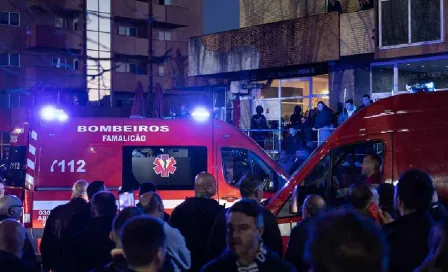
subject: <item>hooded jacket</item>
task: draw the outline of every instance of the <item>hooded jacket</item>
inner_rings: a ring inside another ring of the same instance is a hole
[[[186,245],[191,253],[191,267],[190,272],[199,271],[202,266],[208,261],[206,254],[206,249],[211,231],[213,227],[216,218],[224,209],[216,200],[212,199],[197,197],[187,198],[187,199],[173,210],[170,219],[170,225],[179,230],[182,235],[185,239]]]

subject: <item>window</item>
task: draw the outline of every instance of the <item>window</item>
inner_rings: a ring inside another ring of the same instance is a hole
[[[136,27],[118,26],[118,34],[121,35],[135,37],[137,37],[137,29]]]
[[[73,70],[79,70],[79,60],[78,59],[74,59],[73,62]]]
[[[54,26],[57,28],[65,28],[66,26],[66,20],[65,18],[61,18],[57,17],[58,18],[55,18]]]
[[[284,185],[284,180],[261,159],[251,151],[244,149],[227,147],[223,147],[221,150],[224,176],[226,182],[233,186],[237,187],[240,179],[245,175],[249,173],[259,176],[264,182],[264,191],[275,192]]]
[[[161,65],[159,66],[158,67],[158,75],[160,76],[164,76],[164,70],[165,72],[164,67],[165,66]]]
[[[57,57],[53,57],[52,60],[52,67],[59,68],[66,68],[67,66],[67,60],[64,58]]]
[[[116,65],[116,71],[119,72],[125,73],[140,74],[144,74],[145,71],[140,71],[140,70],[137,64],[133,63],[127,63],[117,62]]]
[[[14,26],[19,26],[20,24],[20,18],[19,13],[14,13],[10,12],[9,15],[9,25]]]
[[[8,160],[8,155],[10,139],[10,134],[7,132],[0,132],[0,165],[2,164],[1,161],[5,161]]]
[[[25,176],[26,166],[25,162],[27,150],[27,146],[15,146],[9,148],[9,155],[8,153],[9,165],[7,175],[7,185],[12,186],[23,186],[25,181]]]
[[[159,0],[159,4],[162,5],[172,5],[172,3],[173,5],[172,0]]]
[[[79,26],[79,20],[80,19],[76,18],[74,19],[73,20],[72,25],[72,29],[76,31],[78,30]]]
[[[16,67],[20,67],[20,54],[10,53],[8,54],[0,54],[0,66],[7,66]]]
[[[21,26],[20,25],[20,17],[19,13],[1,11],[0,14],[0,25]]]
[[[367,180],[367,178],[362,172],[362,165],[364,157],[369,154],[375,153],[379,155],[382,160],[384,160],[384,144],[381,142],[367,142],[358,144],[339,147],[333,151],[332,166],[332,174],[330,196],[330,204],[333,206],[339,206],[347,203],[348,190],[351,185],[359,182],[363,182]],[[381,170],[379,174],[381,175]]]
[[[159,31],[159,40],[172,40],[172,35],[171,35],[172,33],[168,31]]]
[[[149,147],[124,147],[123,158],[123,190],[137,190],[140,184],[149,181],[153,182],[159,190],[194,190],[194,179],[196,175],[203,171],[207,171],[207,148],[200,146],[179,147],[175,146],[163,146]]]
[[[442,40],[442,22],[442,0],[380,0],[379,12],[380,30],[380,47],[392,47],[430,42],[437,42]]]

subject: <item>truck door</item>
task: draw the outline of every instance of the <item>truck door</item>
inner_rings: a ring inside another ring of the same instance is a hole
[[[284,239],[284,245],[286,245],[292,228],[301,220],[301,209],[303,202],[307,195],[314,194],[320,195],[326,200],[328,207],[336,207],[347,204],[347,197],[349,188],[353,183],[366,181],[366,177],[362,173],[362,164],[364,157],[368,154],[377,153],[384,163],[380,169],[380,179],[382,182],[389,176],[391,155],[390,147],[386,153],[386,144],[390,145],[391,141],[386,141],[390,136],[385,134],[376,140],[354,143],[351,141],[335,143],[333,148],[317,163],[306,177],[299,183],[296,195],[291,194],[288,199],[284,204],[277,216],[280,230]]]
[[[242,147],[235,147],[225,146],[218,144],[217,147],[216,154],[218,154],[217,162],[220,167],[216,167],[221,170],[218,174],[218,180],[222,181],[218,184],[218,195],[220,204],[226,204],[227,207],[231,205],[242,196],[240,196],[238,181],[246,174],[254,174],[260,177],[264,183],[265,198],[272,196],[276,191],[284,185],[285,181],[283,177],[281,176],[258,156],[253,152]]]

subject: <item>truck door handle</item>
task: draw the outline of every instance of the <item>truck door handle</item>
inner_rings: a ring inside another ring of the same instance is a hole
[[[229,202],[233,202],[239,199],[238,197],[232,196],[224,196],[220,198],[223,200],[225,200]]]

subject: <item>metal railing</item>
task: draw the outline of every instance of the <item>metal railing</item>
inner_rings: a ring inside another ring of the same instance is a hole
[[[282,146],[283,142],[286,138],[283,137],[289,132],[289,128],[285,128],[281,129],[239,129],[250,137],[261,146],[264,150],[270,157],[274,159],[278,159],[278,156],[284,148]],[[324,128],[318,129],[312,128],[312,131],[316,132],[317,135],[317,139],[312,141],[314,144],[314,148],[316,148],[324,142],[332,132],[336,128]],[[264,139],[254,139],[253,133],[262,132],[266,133],[266,136],[264,136]]]

